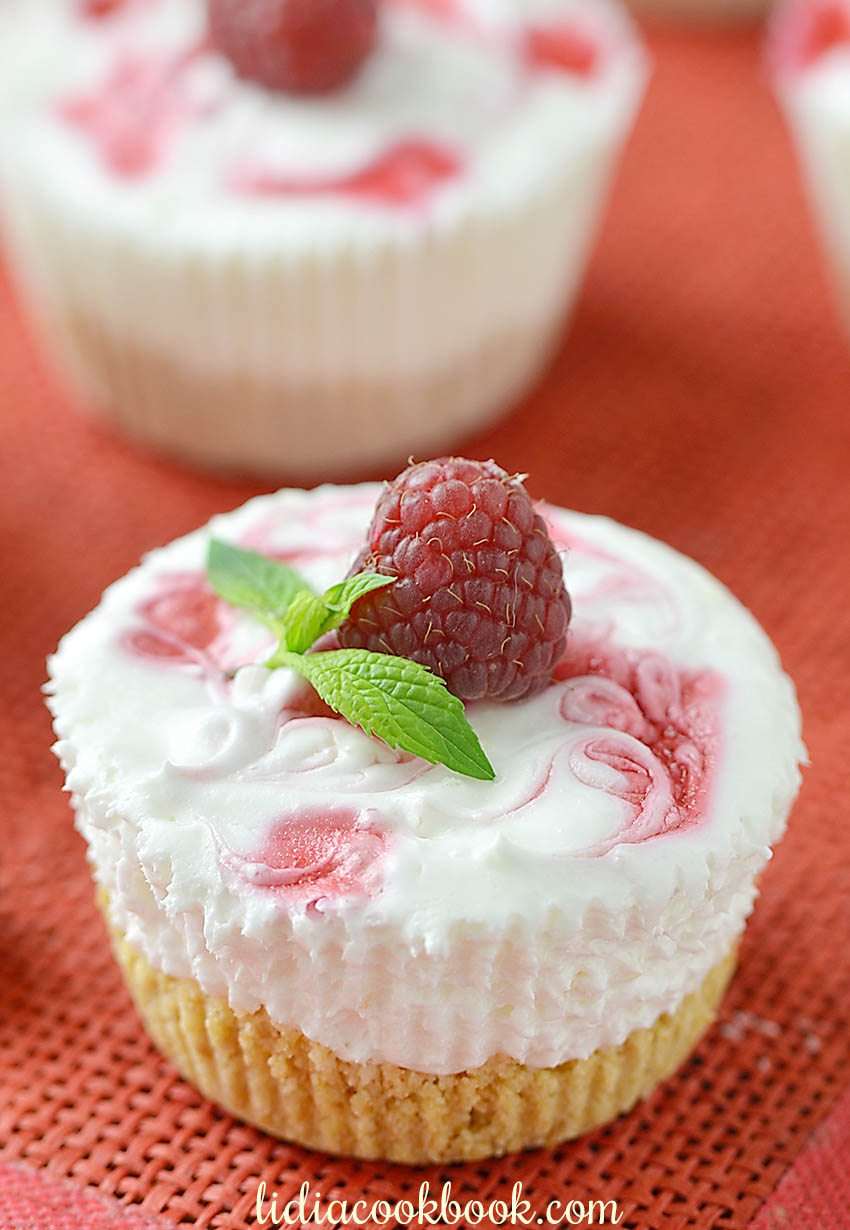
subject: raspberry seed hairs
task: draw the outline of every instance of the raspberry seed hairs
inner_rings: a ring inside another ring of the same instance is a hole
[[[510,476],[495,463],[443,458],[409,466],[381,495],[368,534],[367,545],[352,569],[397,577],[395,584],[367,594],[355,604],[339,635],[343,646],[405,656],[435,671],[460,700],[517,700],[543,689],[564,651],[571,609],[560,560],[545,524],[519,478]]]

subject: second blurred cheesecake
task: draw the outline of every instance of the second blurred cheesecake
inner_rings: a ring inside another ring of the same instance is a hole
[[[299,0],[267,4],[264,30],[250,28],[259,7],[193,0],[27,0],[12,29],[11,74],[3,89],[0,163],[6,236],[22,288],[46,343],[82,402],[145,442],[175,456],[212,467],[322,478],[441,448],[507,409],[536,379],[557,342],[578,289],[616,158],[635,116],[647,74],[644,54],[627,18],[607,0],[528,0],[521,21],[489,0],[328,0],[303,11],[331,22],[298,44]]]
[[[780,8],[770,29],[769,60],[778,94],[790,126],[808,194],[819,229],[845,327],[850,333],[850,2],[835,0],[797,0]]]

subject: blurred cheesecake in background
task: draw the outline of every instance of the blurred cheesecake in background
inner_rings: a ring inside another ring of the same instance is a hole
[[[817,223],[845,327],[850,331],[850,2],[797,0],[778,9],[771,26],[768,43],[768,57],[777,92],[791,130],[810,203]]]
[[[628,18],[608,0],[530,0],[521,7],[482,0],[331,0],[321,5],[288,0],[265,6],[266,28],[256,29],[257,6],[213,0],[29,0],[18,7],[8,35],[0,143],[3,219],[9,255],[38,332],[77,399],[137,439],[175,457],[219,469],[324,478],[440,449],[507,410],[533,384],[557,345],[578,290],[619,151],[635,117],[646,78],[646,59]]]

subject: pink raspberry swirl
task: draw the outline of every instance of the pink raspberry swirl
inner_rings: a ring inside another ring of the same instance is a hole
[[[608,729],[610,733],[590,735],[570,751],[570,764],[575,777],[585,785],[612,794],[628,806],[625,822],[616,832],[580,853],[590,856],[602,856],[619,844],[634,844],[697,824],[703,815],[718,743],[718,708],[724,692],[723,679],[711,672],[680,672],[659,653],[617,650],[601,646],[571,646],[559,672],[567,681],[560,710],[566,721]]]
[[[369,817],[354,810],[336,807],[302,811],[279,819],[257,852],[247,858],[230,850],[222,849],[222,862],[245,883],[258,889],[272,892],[288,905],[321,908],[328,899],[354,896],[369,897],[381,889],[380,864],[390,840],[387,832],[372,824]]]

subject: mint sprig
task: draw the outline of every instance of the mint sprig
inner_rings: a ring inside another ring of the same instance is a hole
[[[323,651],[305,656],[286,653],[280,655],[280,664],[290,666],[308,679],[325,703],[368,734],[380,736],[391,748],[401,748],[433,763],[442,763],[457,772],[482,780],[493,780],[494,772],[465,716],[462,702],[447,690],[443,681],[425,667],[409,659],[357,649]]]
[[[209,547],[206,576],[215,592],[230,604],[248,610],[272,629],[279,643],[265,665],[271,669],[288,666],[310,682],[325,703],[351,723],[388,744],[477,780],[493,780],[495,773],[465,715],[463,703],[448,690],[443,680],[425,667],[409,659],[357,649],[307,652],[319,638],[341,626],[356,601],[367,593],[392,583],[394,578],[368,573],[358,574],[317,594],[291,566],[213,539]]]
[[[305,588],[294,595],[287,609],[284,632],[285,649],[295,653],[304,653],[323,635],[341,626],[354,604],[359,598],[376,589],[385,587],[393,582],[393,578],[364,572],[331,587],[318,597]]]
[[[217,594],[230,604],[248,610],[276,630],[293,598],[301,591],[312,592],[307,582],[289,565],[253,552],[237,548],[214,538],[209,545],[207,563],[207,579]]]

